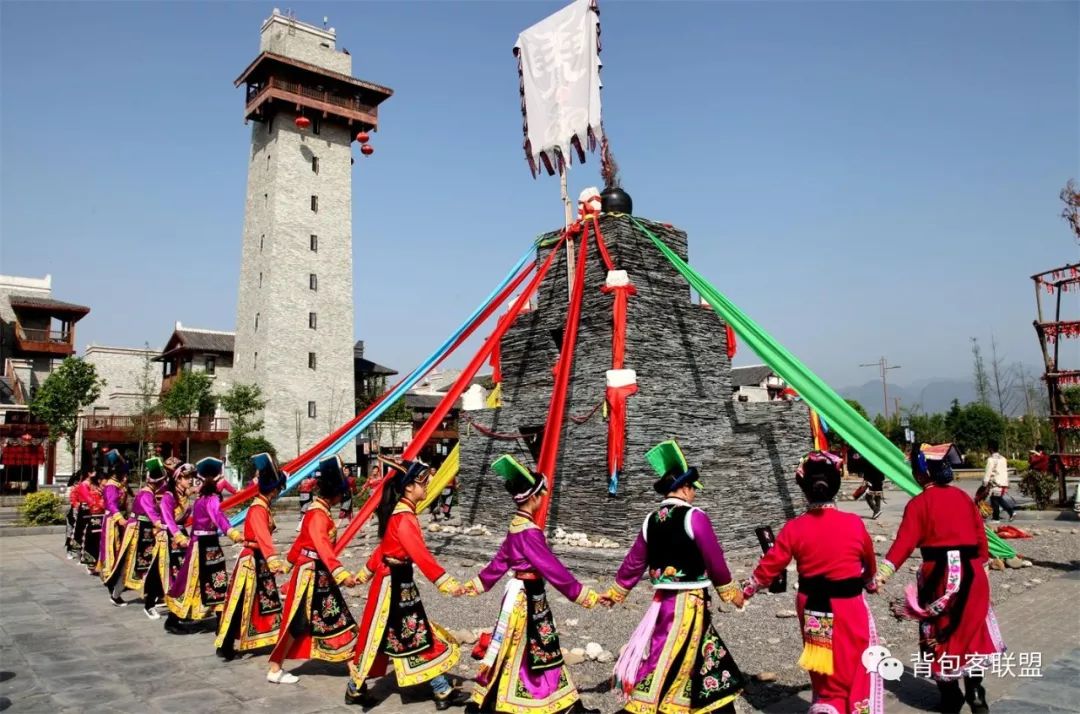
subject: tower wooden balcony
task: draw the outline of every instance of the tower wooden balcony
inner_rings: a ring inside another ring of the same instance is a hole
[[[247,84],[245,115],[246,120],[266,121],[277,111],[283,109],[298,113],[305,108],[308,115],[359,130],[375,130],[378,123],[378,105],[394,93],[391,89],[295,59],[270,52],[262,52],[235,81],[234,85]]]

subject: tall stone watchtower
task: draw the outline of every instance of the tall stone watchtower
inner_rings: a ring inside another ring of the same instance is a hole
[[[246,85],[245,119],[252,122],[234,357],[235,382],[259,384],[267,401],[264,433],[284,460],[302,452],[354,414],[353,356],[352,161],[351,145],[359,133],[377,129],[378,105],[393,93],[390,89],[351,77],[351,55],[336,48],[336,31],[303,23],[276,11],[261,27],[260,53],[234,83]]]

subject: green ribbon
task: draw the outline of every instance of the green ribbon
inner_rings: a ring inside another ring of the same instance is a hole
[[[911,497],[923,491],[911,475],[910,464],[903,453],[823,381],[716,289],[663,242],[636,219],[629,215],[630,221],[649,238],[693,288],[707,301],[712,308],[760,358],[795,390],[804,401],[827,421],[830,429],[834,430],[883,472],[886,477]],[[987,527],[989,550],[993,556],[1008,559],[1016,556],[1015,551],[995,533]]]

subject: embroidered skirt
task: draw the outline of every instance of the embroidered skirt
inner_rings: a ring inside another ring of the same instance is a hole
[[[351,657],[356,644],[357,626],[342,593],[329,571],[320,560],[302,563],[293,570],[278,636],[278,644],[271,656],[272,662],[287,659],[311,659],[335,662],[345,661]],[[283,646],[285,631],[289,634],[288,650],[282,654],[277,650]]]
[[[239,626],[235,629],[237,642],[234,650],[242,652],[276,644],[281,623],[283,607],[275,578],[259,550],[254,548],[250,554],[241,556],[236,564],[224,607],[215,645],[219,648],[226,644],[226,640],[232,638],[230,631],[235,618],[239,618]]]
[[[522,581],[514,579],[508,582],[494,636],[483,662],[471,700],[482,708],[513,714],[553,714],[568,708],[580,698],[562,656],[558,632],[547,601],[544,581],[539,579]]]
[[[187,548],[184,561],[176,578],[171,585],[166,600],[170,612],[179,618],[193,621],[205,619],[222,610],[228,588],[228,574],[224,551],[220,546],[218,533],[210,535],[197,535],[191,539]]]
[[[954,560],[952,570],[957,571],[962,582],[950,584],[949,576],[942,576],[941,559],[925,560],[917,574],[918,592],[920,604],[940,603],[944,606],[939,614],[920,620],[920,651],[923,658],[932,661],[931,673],[934,680],[945,681],[958,679],[969,672],[987,669],[992,655],[1006,650],[990,600],[990,586],[988,577],[980,563],[974,562],[955,549],[944,554],[947,570],[949,559]],[[952,590],[957,591],[955,596],[950,596]]]
[[[91,514],[87,513],[85,525],[82,533],[80,559],[82,564],[94,569],[98,566],[102,528],[103,514]]]
[[[111,576],[116,567],[116,562],[124,535],[126,518],[122,513],[117,512],[103,517],[99,543],[98,566],[103,584]]]
[[[368,678],[383,676],[392,662],[397,683],[404,687],[429,681],[453,668],[460,656],[458,643],[442,628],[428,619],[414,579],[412,563],[388,564],[388,570],[379,569],[371,583],[355,655],[349,671],[358,687]]]
[[[105,585],[111,589],[121,577],[126,589],[141,590],[144,578],[149,570],[152,563],[156,540],[154,526],[147,518],[139,517],[124,530],[117,556],[112,561],[102,572]]]
[[[709,595],[704,589],[680,590],[659,590],[655,593],[653,606],[645,618],[656,618],[650,623],[643,621],[640,626],[651,630],[649,646],[639,668],[636,682],[628,683],[630,690],[625,710],[634,714],[705,714],[725,707],[738,697],[746,685],[746,680],[712,624]]]

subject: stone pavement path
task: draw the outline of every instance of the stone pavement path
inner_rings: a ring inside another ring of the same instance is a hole
[[[283,711],[296,712],[349,711],[341,704],[346,675],[344,666],[309,662],[299,666],[300,684],[288,687],[265,683],[266,655],[247,657],[224,665],[215,656],[210,632],[176,637],[163,632],[162,621],[147,620],[137,603],[123,609],[110,606],[103,586],[62,554],[61,535],[4,538],[0,543],[0,711],[37,712],[180,712]],[[988,688],[994,711],[1023,713],[1080,711],[1080,694],[1075,683],[1080,672],[1080,622],[1077,615],[1080,572],[1071,571],[1005,601],[997,611],[1012,653],[1042,653],[1042,679],[988,678]],[[909,671],[897,686],[892,685],[887,704],[889,714],[931,711],[936,691],[932,684],[913,678]],[[425,713],[435,711],[423,690],[399,695],[388,681],[375,686],[375,695],[387,698],[375,712]],[[806,712],[809,699],[808,690],[765,709],[769,712]],[[740,701],[739,712],[752,711],[748,702]]]

